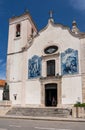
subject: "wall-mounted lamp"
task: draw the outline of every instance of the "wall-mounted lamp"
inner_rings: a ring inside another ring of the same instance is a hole
[[[17,100],[17,94],[13,94],[14,98],[14,100]]]

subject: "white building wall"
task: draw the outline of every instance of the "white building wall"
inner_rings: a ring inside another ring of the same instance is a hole
[[[52,45],[57,45],[59,47],[58,52],[60,52],[60,53],[64,51],[69,48],[75,49],[79,51],[79,55],[80,53],[80,43],[79,39],[71,35],[68,30],[64,30],[60,28],[62,27],[54,27],[50,25],[48,26],[50,27],[46,28],[48,29],[42,32],[40,32],[39,36],[37,36],[34,40],[32,45],[28,50],[29,58],[36,54],[41,56],[43,55],[47,55],[44,53],[44,49],[49,46]]]
[[[3,87],[0,87],[0,101],[4,100],[3,99]]]
[[[35,38],[33,43],[32,45],[28,50],[28,59],[30,59],[35,55],[37,55],[41,57],[43,55],[47,55],[44,53],[44,49],[49,46],[51,45],[55,45],[59,47],[59,49],[57,53],[61,53],[68,49],[69,48],[71,48],[75,50],[78,50],[78,57],[79,71],[78,75],[74,75],[68,76],[62,78],[62,84],[61,88],[62,94],[62,104],[72,104],[76,103],[76,102],[78,99],[79,98],[82,103],[82,90],[81,79],[81,75],[79,77],[79,74],[81,74],[80,58],[80,43],[79,39],[71,35],[68,30],[62,30],[62,28],[60,27],[54,27],[50,25],[49,26],[46,31],[40,32],[40,34],[36,39]],[[56,75],[58,71],[59,73],[60,71],[59,75],[60,73],[61,75],[61,58],[59,55],[59,60],[58,60],[54,58],[51,58],[56,60],[54,61],[56,61]],[[45,59],[42,63],[42,76],[45,77],[46,77],[46,61]],[[35,86],[33,80],[30,80],[30,83],[33,85],[31,86]],[[36,87],[39,83],[39,82],[38,80],[36,83]],[[76,90],[76,93],[74,93],[74,90]],[[50,58],[47,60],[51,60],[52,59]],[[41,85],[38,86],[41,88]],[[59,65],[57,65],[58,62]],[[33,94],[32,92],[31,94]],[[35,99],[35,96],[34,97]]]
[[[10,24],[9,29],[8,42],[8,48],[7,53],[15,52],[14,51],[14,49],[13,51],[14,47],[14,43],[15,33],[14,28],[15,30],[15,25],[11,25]]]
[[[78,102],[82,102],[82,89],[81,76],[69,76],[67,77],[63,77],[62,80],[62,104],[74,104]]]
[[[43,61],[42,62],[42,76],[45,77],[46,77],[46,71],[47,73],[46,69],[47,71],[46,62],[45,60]]]
[[[26,88],[25,91],[26,95],[25,98],[26,104],[28,104],[29,106],[29,104],[33,106],[34,105],[38,106],[37,105],[39,106],[41,103],[41,87],[39,86],[41,86],[39,81],[34,79],[31,79],[33,80],[29,80],[26,84]]]
[[[10,63],[10,72],[9,72],[10,73],[10,81],[13,81],[14,82],[14,81],[21,81],[22,80],[22,69],[24,69],[22,68],[22,63],[23,63],[23,57],[22,57],[22,53],[21,54],[19,53],[19,54],[11,55],[11,56],[9,56],[10,57],[10,62],[12,62]],[[8,71],[9,71],[9,70]]]
[[[15,83],[11,83],[9,84],[10,90],[10,100],[12,101],[12,105],[17,105],[21,106],[22,102],[21,104],[22,100],[22,86],[21,88],[22,84],[21,82],[13,82]],[[16,95],[16,100],[15,98]],[[24,98],[24,97],[23,96],[23,98]]]
[[[71,35],[68,30],[62,30],[60,27],[56,28],[58,27],[54,27],[50,25],[49,26],[46,31],[41,32],[39,36],[35,38],[33,42],[31,47],[29,48],[27,54],[28,52],[27,56],[29,60],[30,59],[35,55],[37,55],[41,57],[42,55],[45,56],[46,54],[44,53],[44,49],[47,47],[51,45],[55,45],[59,47],[58,51],[55,53],[58,53],[59,51],[60,54],[69,48],[71,48],[75,50],[78,50],[78,56],[79,62],[78,60],[79,68],[79,73],[81,73],[80,58],[80,43],[79,39]],[[56,63],[56,73],[58,70],[61,74],[61,58],[59,55],[59,61],[56,56],[56,60],[58,60],[57,63],[58,61],[59,65],[58,67]],[[46,69],[47,68],[43,69],[46,66],[46,60],[43,60],[42,63],[43,68],[42,67],[43,73],[42,71],[44,77],[44,75],[46,75],[45,73]]]
[[[68,49],[69,48],[71,48],[75,50],[78,50],[78,56],[79,62],[78,60],[79,67],[79,71],[78,75],[64,76],[62,79],[61,89],[62,93],[62,104],[71,104],[76,103],[76,102],[78,99],[79,98],[82,103],[82,94],[81,75],[80,54],[80,40],[76,37],[72,36],[72,35],[69,31],[69,29],[61,27],[60,25],[56,26],[54,26],[50,23],[49,23],[46,29],[42,30],[37,37],[34,38],[32,42],[30,47],[27,49],[25,55],[24,52],[18,54],[10,55],[9,57],[10,65],[9,70],[10,68],[10,78],[8,77],[12,83],[9,82],[10,90],[10,99],[11,99],[13,104],[19,105],[22,104],[22,98],[24,98],[24,104],[29,105],[40,105],[41,103],[41,84],[39,80],[39,78],[32,79],[28,79],[28,60],[32,58],[35,55],[40,56],[38,57],[46,56],[45,52],[44,54],[44,49],[49,46],[54,45],[58,46],[58,51],[54,53],[56,54],[59,53],[59,57],[54,58],[50,58],[50,57],[47,59],[42,61],[42,75],[40,76],[46,77],[46,61],[48,60],[55,59],[56,63],[56,75],[58,72],[61,76],[61,53]],[[9,31],[10,36],[9,41],[9,46],[8,53],[12,53],[15,52],[20,51],[23,46],[27,44],[28,46],[28,35],[30,35],[30,33],[28,30],[31,30],[31,26],[29,21],[28,23],[27,20],[22,23],[21,24],[22,29],[21,36],[23,36],[19,39],[13,39],[14,35],[14,29],[15,27],[11,25]],[[17,100],[14,99],[14,94],[17,94]],[[22,93],[22,89],[23,87],[24,91]],[[29,26],[29,29],[28,28],[26,29],[27,26]],[[23,97],[21,96],[24,95]],[[12,32],[13,30],[13,34]],[[12,35],[12,39],[11,37]],[[25,72],[24,70],[25,68]],[[24,71],[24,75],[23,73]],[[75,93],[74,91],[75,89]]]
[[[9,42],[8,47],[8,54],[20,51],[22,50],[22,46],[23,47],[26,45],[31,34],[31,30],[32,26],[30,22],[29,23],[29,19],[26,18],[24,21],[23,18],[19,20],[15,19],[12,23],[11,21],[9,28],[9,33],[8,44]],[[21,28],[21,30],[20,37],[16,37],[16,25],[19,24],[20,24]]]

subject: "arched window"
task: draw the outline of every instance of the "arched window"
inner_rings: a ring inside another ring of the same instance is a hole
[[[20,24],[17,24],[16,27],[16,37],[20,37],[21,29],[21,28]]]
[[[48,61],[47,62],[47,76],[55,76],[55,60],[50,60]]]

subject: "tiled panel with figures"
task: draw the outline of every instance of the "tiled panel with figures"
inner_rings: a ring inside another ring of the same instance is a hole
[[[62,75],[70,74],[74,74],[78,73],[79,69],[78,71],[78,51],[76,50],[74,50],[70,48],[68,48],[65,52],[61,53],[61,69]]]
[[[28,78],[35,78],[41,76],[41,58],[35,55],[30,59],[29,58],[28,65]]]

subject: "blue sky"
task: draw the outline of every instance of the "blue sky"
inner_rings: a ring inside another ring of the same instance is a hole
[[[8,34],[9,18],[11,18],[13,16],[18,16],[24,13],[25,10],[28,9],[33,19],[37,26],[38,30],[41,30],[47,24],[49,16],[49,11],[52,10],[54,11],[53,17],[55,21],[55,23],[60,23],[70,27],[71,28],[73,19],[74,20],[76,20],[78,27],[79,28],[81,32],[85,32],[85,0],[0,0],[0,79],[5,79],[6,77],[6,58],[7,50],[8,38]]]

